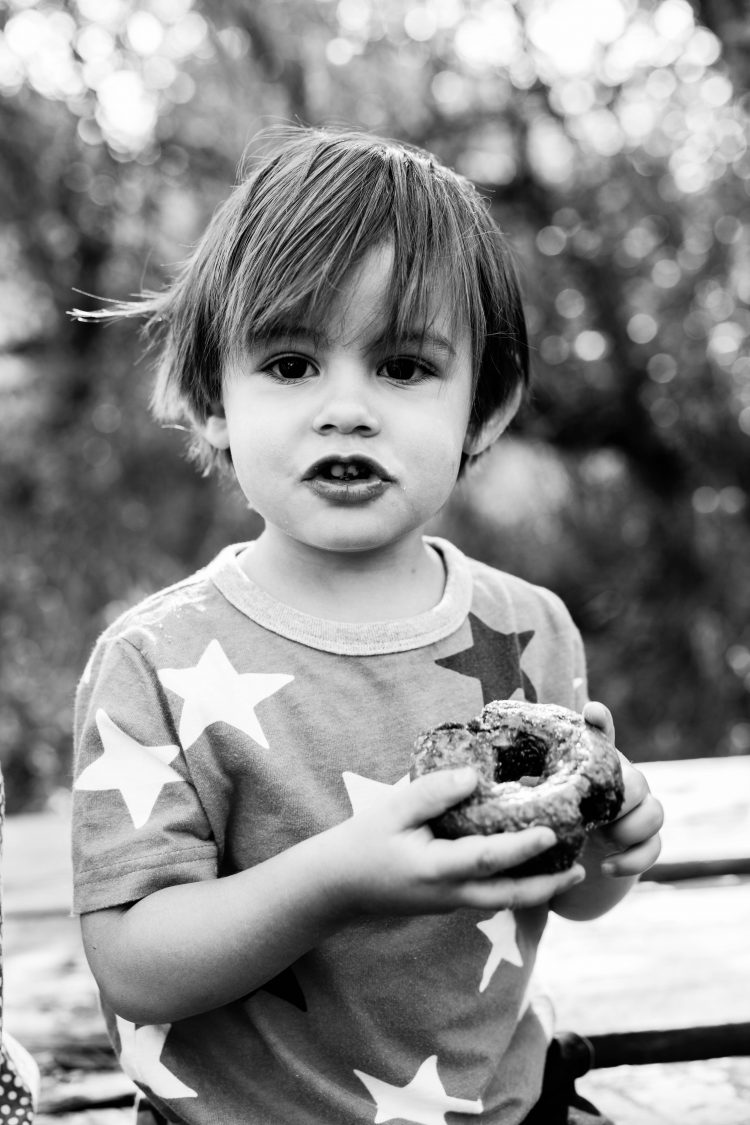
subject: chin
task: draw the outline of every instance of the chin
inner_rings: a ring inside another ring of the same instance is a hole
[[[368,553],[386,548],[396,540],[379,536],[343,536],[328,537],[323,541],[309,544],[314,548],[331,553],[353,554],[360,553]]]

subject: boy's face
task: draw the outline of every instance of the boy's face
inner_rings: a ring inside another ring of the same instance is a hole
[[[393,339],[382,312],[390,285],[391,250],[387,247],[373,249],[345,279],[324,323],[290,326],[289,334],[257,344],[227,367],[223,385],[223,411],[207,420],[204,433],[213,446],[230,449],[235,473],[248,502],[266,521],[266,533],[324,552],[370,552],[421,536],[424,526],[446,502],[455,484],[467,436],[472,394],[471,342],[468,330],[453,332],[447,293],[427,327],[415,323],[408,339]]]

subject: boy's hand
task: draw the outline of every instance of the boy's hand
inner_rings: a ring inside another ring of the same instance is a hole
[[[423,914],[447,912],[463,907],[492,910],[523,908],[540,904],[569,889],[583,879],[583,868],[577,867],[562,873],[515,878],[506,875],[508,870],[548,849],[557,840],[552,829],[537,827],[514,833],[464,837],[456,840],[436,839],[427,822],[470,794],[478,783],[476,773],[469,768],[437,771],[418,778],[407,787],[392,790],[333,830],[337,845],[332,873],[336,885],[331,888],[345,914]]]
[[[661,849],[659,833],[664,819],[662,805],[651,793],[644,775],[618,751],[622,767],[624,786],[624,800],[618,816],[614,821],[595,830],[590,835],[590,844],[601,858],[601,869],[607,876],[638,876],[655,864]],[[615,734],[613,721],[609,710],[601,703],[591,702],[585,705],[583,713],[585,720],[599,729],[614,743]]]

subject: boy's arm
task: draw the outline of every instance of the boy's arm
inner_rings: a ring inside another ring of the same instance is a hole
[[[227,877],[161,889],[134,904],[83,915],[82,928],[87,956],[104,998],[117,1014],[137,1024],[171,1022],[236,1000],[264,984],[304,953],[350,922],[361,916],[445,913],[464,906],[493,911],[537,905],[559,895],[583,877],[581,869],[514,880],[504,872],[547,849],[556,839],[548,828],[532,828],[514,834],[447,840],[436,839],[426,822],[469,794],[478,781],[472,769],[436,772],[416,780],[404,790],[394,790],[353,817],[245,871]]]
[[[606,913],[626,895],[641,875],[655,863],[660,851],[659,831],[663,823],[663,810],[658,800],[651,794],[644,775],[620,754],[624,784],[624,800],[618,819],[590,833],[581,861],[586,872],[586,879],[578,886],[566,891],[551,902],[551,910],[570,920],[588,920]],[[609,710],[600,703],[588,703],[584,709],[584,716],[588,722],[599,728],[614,742],[614,726]]]

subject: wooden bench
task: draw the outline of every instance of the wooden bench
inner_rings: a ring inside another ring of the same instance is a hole
[[[584,1035],[593,1043],[595,1069],[578,1082],[579,1088],[621,1125],[748,1125],[750,1119],[750,756],[647,764],[642,767],[667,812],[661,861],[621,905],[601,919],[577,924],[552,916],[538,956],[538,972],[555,1005],[558,1025]],[[70,887],[66,811],[8,818],[4,858],[6,1027],[38,1058],[45,1078],[38,1124],[114,1125],[115,1117],[128,1121],[135,1088],[118,1069],[106,1037],[93,983],[82,955],[77,922],[68,915]]]

